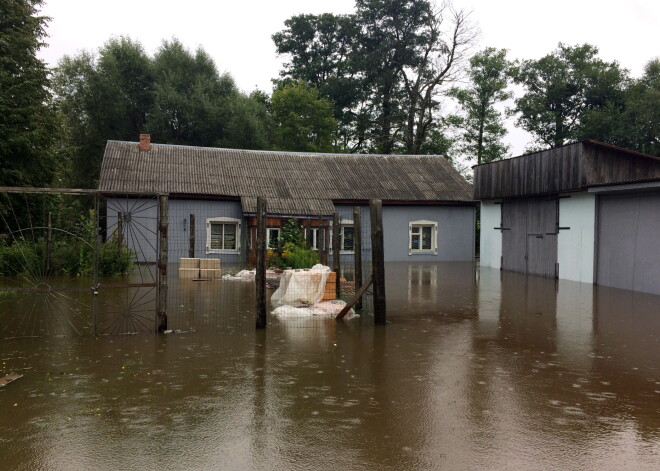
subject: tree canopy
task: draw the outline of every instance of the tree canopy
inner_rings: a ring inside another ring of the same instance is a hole
[[[45,27],[48,18],[38,15],[38,7],[42,4],[42,0],[3,0],[0,4],[0,169],[0,185],[46,185],[50,183],[54,173],[53,144],[57,122],[51,102],[49,87],[48,69],[42,61],[36,57],[37,50],[44,45]]]

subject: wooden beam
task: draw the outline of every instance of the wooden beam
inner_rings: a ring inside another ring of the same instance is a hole
[[[382,202],[379,200],[370,200],[371,237],[372,249],[372,272],[374,288],[374,324],[386,324],[386,305],[385,282],[384,250],[383,241],[382,208]]]
[[[257,197],[257,236],[256,241],[257,249],[257,256],[255,276],[256,292],[256,329],[265,329],[267,325],[266,306],[266,262],[267,238],[266,223],[267,201],[265,198]]]
[[[189,258],[195,258],[195,214],[190,214],[189,217]]]
[[[361,231],[361,208],[356,205],[353,209],[354,233],[354,280],[356,293],[358,292],[362,285],[362,254]],[[362,300],[360,296],[356,302],[355,309],[362,309]]]
[[[332,243],[333,247],[333,270],[336,274],[336,299],[339,299],[341,294],[340,269],[340,229],[339,216],[336,211],[333,215]]]
[[[168,216],[169,202],[167,196],[161,195],[159,198],[159,222],[158,226],[159,238],[158,286],[157,311],[158,321],[157,332],[162,333],[166,331],[168,326],[167,307],[168,284],[167,279],[168,251]]]
[[[337,316],[335,320],[342,320],[345,316],[350,310],[362,297],[372,283],[374,278],[370,275],[367,280],[356,293],[353,299],[348,303],[346,305],[340,312]]]

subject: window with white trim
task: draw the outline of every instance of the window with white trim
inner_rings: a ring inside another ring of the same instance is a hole
[[[354,227],[351,220],[351,225],[343,224],[341,225],[340,236],[340,252],[354,252]]]
[[[238,253],[240,250],[240,230],[241,224],[240,219],[221,217],[209,218],[206,221],[207,234],[206,245],[206,253]]]
[[[279,241],[281,232],[281,228],[267,228],[267,249],[277,249],[279,245]]]
[[[318,250],[318,245],[319,229],[317,228],[311,228],[307,230],[305,234],[308,242],[312,250]]]
[[[418,221],[413,221],[409,223],[409,255],[423,253],[430,254],[437,254],[437,222],[423,220]]]

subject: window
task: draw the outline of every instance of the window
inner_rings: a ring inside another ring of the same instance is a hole
[[[311,249],[316,250],[318,250],[319,244],[319,229],[317,228],[311,228],[306,231],[306,236],[308,240]]]
[[[437,223],[432,221],[414,221],[409,223],[409,255],[417,253],[427,253],[437,254]]]
[[[267,248],[274,249],[278,248],[279,244],[280,232],[280,228],[267,228]]]
[[[240,249],[240,220],[232,218],[209,218],[207,221],[207,253],[237,253]]]
[[[340,245],[341,251],[350,252],[354,251],[354,225],[342,225],[340,233]]]

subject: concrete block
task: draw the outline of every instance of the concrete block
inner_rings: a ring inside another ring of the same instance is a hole
[[[196,269],[200,268],[200,259],[198,258],[180,258],[179,268],[182,269]]]
[[[221,270],[219,269],[201,269],[199,270],[200,274],[200,278],[203,279],[213,279],[220,278],[221,276]]]
[[[210,258],[202,258],[204,259],[200,259],[200,266],[199,264],[200,269],[215,269],[219,270],[221,268],[220,265],[220,259]]]
[[[179,268],[179,278],[182,279],[194,279],[199,278],[200,270],[197,268]]]

